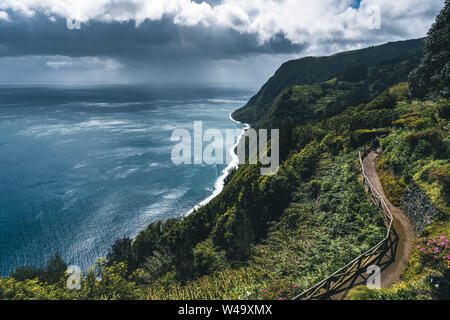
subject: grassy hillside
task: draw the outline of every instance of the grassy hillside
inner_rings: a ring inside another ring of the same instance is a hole
[[[383,91],[398,82],[407,80],[404,78],[391,81],[378,72],[384,72],[382,65],[384,62],[400,60],[404,61],[421,55],[421,51],[423,47],[423,39],[416,40],[412,40],[389,43],[379,46],[364,49],[345,52],[326,57],[308,57],[287,62],[280,67],[275,74],[249,102],[242,108],[236,111],[233,115],[234,119],[244,122],[249,123],[253,126],[258,126],[258,122],[268,113],[274,100],[286,89],[296,85],[320,84],[334,78],[337,74],[354,69],[359,66],[366,66],[369,68],[379,65],[381,67],[373,69],[372,77],[377,77],[384,78],[384,86],[379,88],[373,86],[371,89],[375,95]],[[401,76],[405,78],[412,69],[411,69]],[[412,67],[414,68],[419,61],[414,61]],[[401,63],[394,63],[394,66],[401,64]]]
[[[398,157],[412,157],[414,165],[413,179],[430,187],[424,189],[443,214],[429,229],[429,235],[449,235],[447,188],[440,175],[419,173],[445,171],[449,164],[447,153],[442,153],[442,147],[448,152],[448,100],[437,102],[414,102],[407,99],[407,85],[402,83],[384,92],[369,103],[350,107],[341,113],[315,123],[291,127],[289,152],[277,175],[269,177],[260,176],[257,166],[243,165],[233,175],[220,195],[212,202],[186,218],[152,224],[133,241],[124,240],[118,241],[108,257],[109,261],[101,260],[83,280],[82,290],[69,292],[65,287],[65,275],[53,281],[37,273],[29,275],[20,270],[8,278],[0,279],[0,298],[126,299],[287,299],[327,276],[381,240],[385,233],[383,222],[375,206],[369,201],[361,183],[357,160],[357,151],[381,132],[390,134],[381,141],[386,151],[382,159],[394,168]],[[440,271],[414,255],[409,273],[415,282],[422,269],[436,276]],[[405,136],[414,135],[429,144],[419,150]],[[444,293],[433,291],[429,285],[423,297],[434,298]],[[428,142],[428,136],[419,133],[430,130],[437,130],[437,138]],[[401,175],[410,170],[400,167],[396,179],[410,180]],[[422,260],[420,268],[415,264]],[[428,283],[424,280],[422,287]]]
[[[415,242],[406,272],[403,275],[401,281],[388,290],[370,290],[364,287],[353,290],[349,295],[348,299],[413,299],[450,299],[450,270],[448,266],[450,259],[450,155],[449,120],[450,104],[448,100],[439,101],[414,102],[410,103],[403,102],[397,107],[402,110],[402,117],[393,123],[392,133],[380,141],[384,151],[378,162],[378,171],[382,178],[382,182],[388,198],[397,205],[401,204],[401,199],[407,188],[411,183],[415,183],[427,196],[440,213]]]

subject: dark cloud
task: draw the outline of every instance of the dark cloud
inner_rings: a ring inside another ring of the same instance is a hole
[[[92,21],[82,24],[80,30],[69,30],[66,26],[66,20],[58,17],[54,22],[50,21],[47,16],[38,13],[33,18],[26,18],[9,12],[11,22],[0,21],[0,56],[49,55],[60,55],[72,57],[95,56],[104,56],[127,60],[145,61],[187,59],[224,59],[235,58],[253,54],[262,54],[266,53],[275,54],[280,53],[284,54],[301,52],[304,46],[292,43],[281,33],[277,34],[268,41],[261,43],[255,34],[241,33],[235,30],[216,27],[206,28],[202,26],[187,27],[174,24],[171,19],[165,18],[158,21],[146,21],[136,27],[134,22],[115,22],[107,23]]]
[[[144,0],[109,0],[92,6],[85,2],[66,2],[62,0],[21,0],[20,6],[13,0],[0,0],[0,81],[7,82],[11,79],[19,82],[23,79],[56,79],[62,81],[68,79],[94,79],[98,81],[177,81],[232,82],[243,81],[261,85],[276,69],[285,60],[307,55],[322,55],[379,44],[389,41],[423,37],[441,6],[440,0],[401,0],[394,2],[387,0],[323,0],[319,1],[299,0],[265,0],[246,2],[231,0],[207,0],[205,5],[202,0],[185,1],[175,0],[168,5],[161,0],[151,4]],[[367,23],[370,13],[366,10],[372,6],[380,6],[383,26],[379,29],[369,29]],[[80,30],[68,30],[65,17],[74,13],[84,19]]]

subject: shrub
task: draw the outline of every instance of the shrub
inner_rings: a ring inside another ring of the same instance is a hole
[[[200,276],[208,274],[224,269],[226,266],[226,256],[224,251],[218,251],[213,245],[212,241],[210,239],[205,241],[198,244],[194,249],[194,271],[197,276]]]
[[[433,236],[428,238],[426,237],[420,239],[416,241],[415,248],[419,253],[423,264],[429,265],[439,270],[445,270],[448,268],[450,261],[450,241],[446,236],[442,235],[438,237]]]
[[[299,285],[293,283],[289,281],[281,280],[276,280],[269,283],[263,291],[262,289],[262,296],[264,300],[287,300],[291,299],[297,295],[300,294],[299,289]]]
[[[359,146],[363,146],[363,145],[368,143],[373,140],[377,137],[378,133],[376,130],[357,130],[354,132],[353,139],[353,144],[355,147]]]
[[[64,276],[68,266],[58,253],[56,252],[50,259],[47,263],[46,268],[37,268],[30,266],[18,267],[10,276],[16,280],[21,281],[37,279],[43,282],[50,284],[54,284],[60,281],[60,279]]]
[[[128,269],[125,262],[119,263],[109,266],[108,267],[106,259],[98,259],[96,265],[91,269],[83,280],[81,285],[82,289],[76,294],[79,294],[81,299],[100,300],[125,300],[138,299],[140,295],[140,291],[135,283],[129,280],[127,276]]]
[[[125,262],[130,268],[130,270],[135,270],[137,266],[137,258],[135,253],[132,247],[132,240],[128,238],[124,237],[123,239],[117,239],[111,248],[107,255],[108,264],[111,265],[115,263],[121,262]]]
[[[442,184],[442,189],[441,194],[446,203],[449,204],[450,202],[450,165],[446,165],[434,170],[429,171],[430,178],[431,178],[438,181]]]

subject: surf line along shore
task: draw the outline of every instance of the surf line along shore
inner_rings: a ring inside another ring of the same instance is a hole
[[[240,125],[244,125],[244,129],[227,129],[224,137],[220,129],[209,129],[203,132],[203,125],[201,121],[194,122],[194,129],[193,140],[191,133],[185,129],[178,129],[173,132],[171,139],[172,141],[181,142],[172,149],[172,162],[176,165],[219,165],[228,164],[215,183],[213,193],[207,198],[201,202],[185,215],[188,215],[197,209],[207,204],[219,194],[223,190],[225,181],[228,175],[240,164],[245,163],[248,148],[248,159],[250,164],[257,164],[258,160],[262,165],[260,169],[262,175],[271,175],[277,172],[279,165],[279,129],[272,129],[270,132],[271,146],[270,144],[270,157],[268,150],[268,129],[255,130],[250,128],[250,125],[234,120],[230,114],[230,120]],[[203,142],[210,142],[210,144],[203,148]],[[248,144],[242,143],[243,139],[248,139]],[[223,158],[224,150],[226,150],[226,160]]]
[[[232,171],[238,167],[239,163],[239,159],[236,150],[239,144],[244,136],[245,132],[250,128],[249,124],[239,122],[232,117],[232,113],[229,114],[229,119],[235,123],[239,125],[245,125],[241,132],[235,144],[229,148],[228,153],[231,157],[231,160],[227,166],[222,172],[220,176],[217,179],[215,183],[213,193],[208,197],[195,206],[195,207],[184,215],[188,215],[197,210],[201,207],[206,205],[222,192],[224,187],[226,178],[230,175]]]

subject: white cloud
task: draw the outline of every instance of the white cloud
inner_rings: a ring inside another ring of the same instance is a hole
[[[73,67],[77,69],[85,69],[89,70],[91,69],[106,70],[113,71],[121,69],[123,66],[121,63],[113,59],[108,58],[88,57],[78,57],[78,58],[62,56],[55,57],[48,57],[52,59],[44,63],[46,66],[53,69],[58,69],[69,68]]]
[[[38,81],[56,79],[63,81],[130,81],[142,81],[183,82],[186,78],[208,82],[246,82],[258,85],[269,77],[283,61],[306,55],[322,55],[360,48],[392,41],[425,36],[436,15],[443,6],[443,0],[362,0],[359,9],[350,7],[354,0],[229,0],[204,2],[188,0],[0,0],[0,23],[7,27],[0,30],[3,41],[0,45],[0,71],[0,81],[20,81],[28,78]],[[87,32],[70,33],[65,30],[53,30],[45,24],[43,29],[40,17],[31,18],[38,13],[54,22],[55,28],[64,28],[60,18],[74,18],[82,22],[81,28]],[[119,33],[120,38],[88,23],[93,21],[105,23],[118,22],[134,22],[136,26],[136,38],[127,25],[123,26],[126,33]],[[382,20],[381,29],[369,30],[366,25],[369,15],[366,9],[374,5],[379,5]],[[75,39],[80,35],[78,50],[70,43],[71,35]],[[36,26],[36,38],[30,38],[30,25]],[[142,24],[145,20],[158,21],[164,19],[164,23]],[[24,22],[28,17],[37,24]],[[68,41],[59,34],[68,35]],[[180,27],[170,26],[170,21]],[[255,37],[260,40],[259,44],[254,42]],[[237,31],[229,33],[228,28]],[[275,41],[265,42],[275,37]],[[284,38],[297,45],[290,44]]]
[[[240,32],[256,34],[262,43],[278,33],[283,33],[294,43],[319,43],[331,38],[341,41],[360,41],[369,37],[367,22],[370,14],[366,9],[373,5],[380,6],[383,29],[369,36],[378,38],[381,42],[386,39],[387,29],[411,38],[424,36],[432,21],[431,13],[436,13],[443,5],[443,0],[362,0],[359,9],[350,8],[351,0],[224,0],[221,4],[213,6],[205,2],[199,3],[189,0],[22,0],[1,0],[0,9],[18,12],[30,17],[40,10],[49,16],[54,15],[74,18],[82,22],[92,20],[108,22],[117,21],[134,21],[138,27],[145,20],[159,20],[167,16],[176,24],[189,27],[199,25],[207,27],[215,26],[235,29]]]
[[[0,11],[0,20],[10,21],[9,20],[9,16],[6,12],[2,11]]]
[[[51,68],[57,69],[65,67],[69,67],[73,65],[73,63],[66,61],[48,61],[47,63],[46,61],[46,66],[50,67]]]

